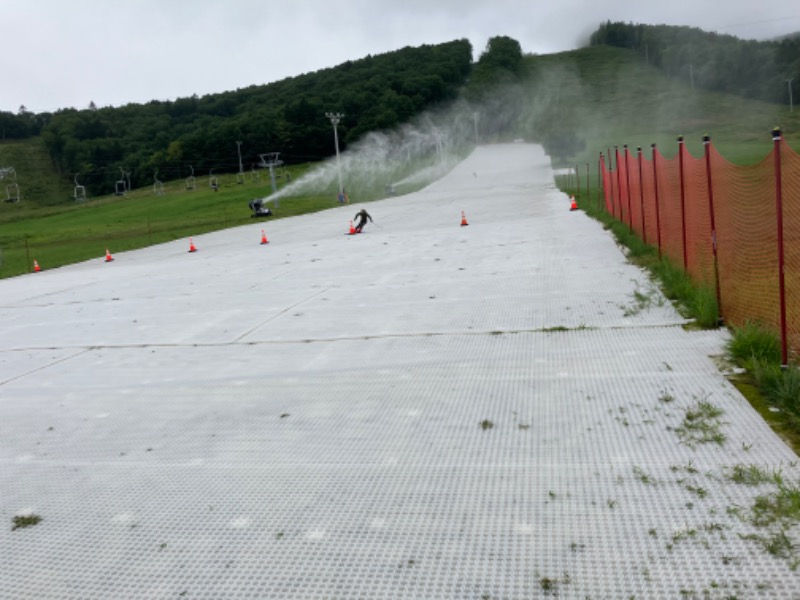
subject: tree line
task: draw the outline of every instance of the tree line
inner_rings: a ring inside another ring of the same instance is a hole
[[[600,26],[591,36],[590,45],[609,45],[633,50],[650,64],[660,69],[671,77],[678,77],[701,88],[779,104],[790,103],[789,84],[796,100],[800,93],[800,34],[773,41],[744,40],[731,35],[719,34],[685,26],[647,25],[608,21]]]
[[[67,178],[80,173],[80,181],[93,195],[110,193],[123,172],[129,175],[132,188],[152,184],[155,178],[164,180],[211,173],[238,172],[240,150],[243,170],[248,173],[260,161],[259,154],[278,151],[286,163],[320,160],[334,153],[332,125],[325,112],[344,113],[338,128],[341,149],[370,131],[392,128],[431,107],[455,99],[465,85],[472,67],[472,46],[465,38],[441,44],[412,47],[346,62],[341,65],[263,85],[254,85],[228,92],[121,106],[99,108],[92,103],[85,109],[66,108],[52,113],[33,114],[21,107],[18,114],[0,112],[0,126],[4,139],[22,139],[40,134],[56,168]]]

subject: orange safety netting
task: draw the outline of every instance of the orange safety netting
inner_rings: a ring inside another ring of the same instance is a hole
[[[740,326],[749,321],[758,321],[781,333],[785,322],[787,346],[795,352],[800,352],[800,157],[782,139],[761,163],[750,166],[737,166],[726,161],[707,140],[704,157],[694,158],[679,140],[678,155],[668,160],[654,146],[648,154],[638,149],[635,154],[624,148],[601,158],[600,167],[606,210],[637,233],[646,243],[655,246],[677,266],[685,268],[695,282],[714,290],[720,301],[720,315],[729,323]],[[783,261],[784,293],[781,297],[781,261]]]

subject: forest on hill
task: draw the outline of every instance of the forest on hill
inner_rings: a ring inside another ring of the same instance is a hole
[[[249,172],[261,154],[280,151],[282,160],[294,163],[319,160],[333,153],[332,130],[326,112],[344,113],[338,128],[341,148],[370,131],[392,128],[434,105],[454,99],[465,84],[472,67],[472,45],[465,39],[447,43],[410,47],[275,82],[222,93],[115,107],[66,108],[51,114],[32,114],[22,107],[17,115],[0,112],[0,125],[4,139],[22,139],[40,134],[54,165],[65,177],[80,173],[80,182],[93,194],[110,193],[123,172],[129,174],[132,188],[153,183],[155,177],[164,180],[211,173],[239,171],[238,151],[241,147],[243,170]]]
[[[792,98],[800,102],[800,34],[773,41],[744,40],[731,35],[724,35],[684,26],[648,25],[608,21],[601,25],[590,37],[591,46],[606,45],[634,50],[648,63],[662,70],[667,76],[680,79],[700,88],[778,104],[789,104]]]

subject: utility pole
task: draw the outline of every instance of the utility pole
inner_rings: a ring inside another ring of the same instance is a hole
[[[787,81],[788,86],[789,100],[790,112],[793,112],[793,105],[792,86],[792,82],[794,78],[789,78]]]
[[[344,195],[341,172],[341,167],[339,151],[338,134],[337,127],[344,114],[327,112],[325,117],[329,118],[333,126],[334,132],[337,167],[338,183],[338,199],[342,204],[344,201]]]

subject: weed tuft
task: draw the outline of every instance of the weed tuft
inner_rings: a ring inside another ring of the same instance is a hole
[[[685,417],[681,425],[674,430],[684,443],[693,448],[698,444],[715,443],[722,445],[726,442],[726,436],[721,430],[722,422],[720,418],[723,413],[722,409],[710,403],[705,398],[699,400],[692,406],[686,409]]]
[[[18,515],[13,517],[13,522],[12,531],[37,525],[42,520],[41,516],[34,514],[28,515]]]
[[[732,467],[729,474],[727,475],[730,480],[736,483],[751,486],[755,486],[767,483],[774,483],[780,486],[783,482],[783,478],[780,470],[769,472],[765,469],[753,464],[748,465],[742,464],[737,464]]]

